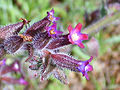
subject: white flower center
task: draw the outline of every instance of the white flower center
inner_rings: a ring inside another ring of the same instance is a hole
[[[73,41],[75,41],[79,39],[79,35],[78,37],[77,33],[73,33],[75,34],[71,34],[73,35],[71,36]]]

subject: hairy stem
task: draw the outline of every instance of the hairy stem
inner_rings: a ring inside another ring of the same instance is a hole
[[[107,15],[102,18],[95,23],[94,23],[91,25],[90,25],[82,30],[84,31],[82,32],[90,34],[99,32],[99,31],[108,26],[112,24],[116,24],[120,23],[120,11],[112,15],[111,13],[111,15]]]

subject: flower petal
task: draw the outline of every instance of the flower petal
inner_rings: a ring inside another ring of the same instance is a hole
[[[78,37],[82,40],[88,40],[88,34],[82,34]]]
[[[2,66],[6,65],[6,59],[5,58],[1,61],[0,62],[0,66]]]
[[[63,32],[62,31],[58,31],[57,28],[57,23],[52,23],[54,24],[48,27],[46,27],[46,31],[47,31],[49,36],[54,37],[55,37],[62,34]]]
[[[50,12],[53,14],[54,14],[54,10],[53,8]]]
[[[83,43],[79,43],[77,44],[80,48],[84,48],[84,44]]]
[[[71,30],[73,30],[72,26],[70,24],[68,27],[69,32],[71,32]]]
[[[82,25],[81,23],[78,23],[75,28],[76,31],[81,31]]]
[[[55,22],[60,19],[59,17],[55,17],[54,14],[54,9],[53,9],[49,12],[47,12],[47,16],[48,20],[49,20],[54,23]]]
[[[85,61],[79,62],[79,66],[77,67],[79,71],[83,74],[83,77],[84,75],[86,79],[89,80],[88,74],[87,73],[88,71],[92,71],[93,69],[92,65],[88,64],[92,61],[93,57],[91,56],[89,60]]]

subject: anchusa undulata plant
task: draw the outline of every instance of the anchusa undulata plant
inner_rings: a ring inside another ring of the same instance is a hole
[[[30,21],[25,20],[27,19],[20,19],[23,21],[18,23],[10,25],[0,28],[0,54],[1,60],[4,58],[5,54],[12,54],[17,52],[21,50],[26,51],[28,51],[28,58],[24,61],[29,63],[29,68],[31,71],[35,71],[37,73],[34,73],[34,77],[39,77],[41,82],[42,81],[48,79],[50,75],[52,75],[63,83],[66,84],[68,84],[67,76],[65,75],[64,70],[65,69],[66,69],[77,72],[81,72],[84,77],[88,80],[89,78],[87,72],[91,71],[94,69],[93,68],[89,63],[92,61],[93,57],[91,56],[89,60],[83,61],[74,59],[73,57],[62,52],[60,52],[60,49],[65,47],[63,46],[71,45],[69,44],[77,45],[81,48],[84,48],[84,44],[81,42],[84,40],[88,40],[88,34],[81,33],[82,24],[80,23],[77,24],[74,29],[70,24],[68,27],[68,29],[69,33],[64,35],[62,31],[58,30],[57,29],[57,23],[56,21],[60,19],[59,17],[55,17],[54,14],[54,9],[53,9],[49,12],[47,12],[47,16],[41,20],[35,23],[26,29],[24,33],[20,34],[19,33],[23,27],[23,26],[28,24]]]

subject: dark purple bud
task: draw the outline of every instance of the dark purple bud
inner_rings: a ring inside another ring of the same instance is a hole
[[[32,25],[27,29],[26,30],[25,35],[28,35],[29,37],[29,35],[33,37],[35,36],[36,33],[37,35],[37,32],[44,32],[45,31],[45,27],[50,25],[51,21],[50,22],[46,16],[45,18],[37,22]]]
[[[33,47],[37,49],[41,49],[44,48],[49,41],[50,40],[50,36],[49,38],[47,32],[43,32],[45,33],[40,33],[36,34],[34,38],[33,39]]]
[[[25,19],[20,19],[24,21],[20,22],[19,22],[15,24],[10,24],[12,25],[5,26],[1,28],[0,29],[0,38],[5,39],[6,39],[11,36],[16,35],[18,34],[23,27],[25,25],[29,23],[30,22]]]
[[[89,64],[93,58],[92,55],[90,59],[86,61],[82,61],[74,59],[71,57],[66,55],[60,54],[51,54],[52,62],[52,64],[56,65],[58,67],[65,68],[73,71],[80,72],[83,74],[84,77],[85,75],[86,79],[89,79],[87,73],[88,71],[92,71],[93,69],[93,67]]]
[[[100,19],[100,14],[101,16],[100,12],[101,13],[99,9],[98,9],[94,11],[90,14],[90,22],[91,24],[95,22]]]
[[[12,36],[10,37],[4,41],[4,46],[5,50],[9,53],[13,53],[17,51],[22,45],[23,43],[23,39],[19,36]]]
[[[51,49],[56,49],[62,47],[66,45],[71,44],[69,41],[68,36],[69,35],[61,35],[63,36],[59,36],[56,38],[51,39],[51,40],[47,46],[46,48]]]

